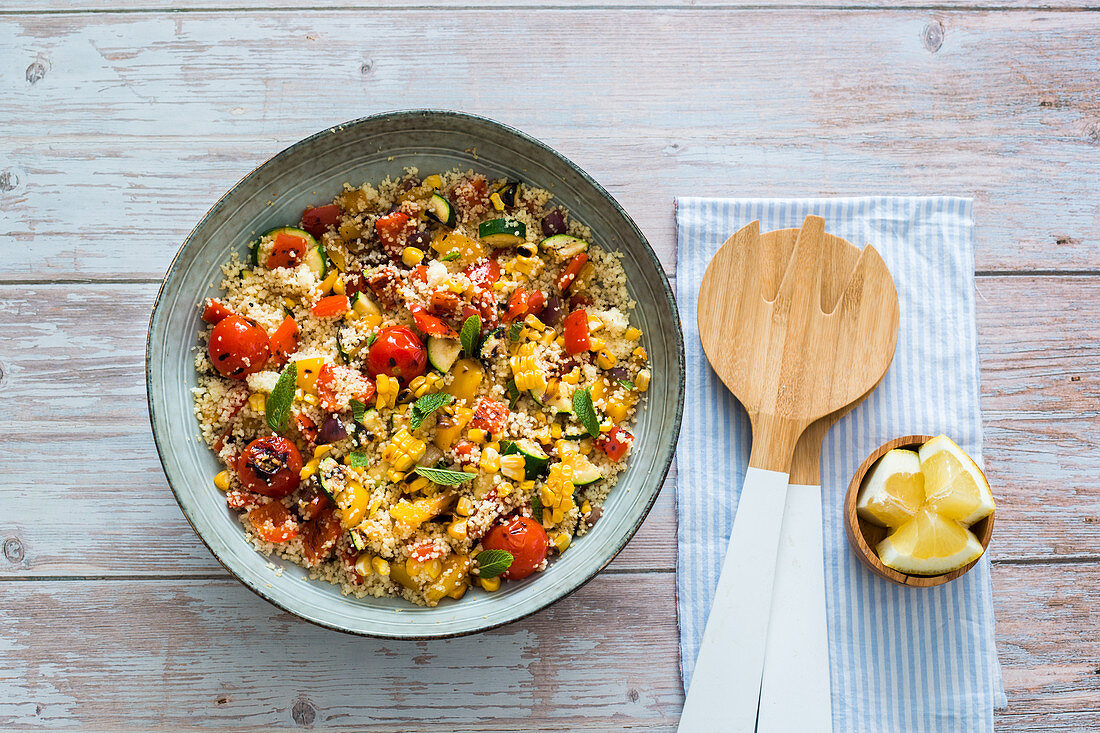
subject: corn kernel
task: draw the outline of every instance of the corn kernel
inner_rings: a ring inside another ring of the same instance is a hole
[[[354,565],[354,569],[357,574],[363,577],[371,575],[373,571],[372,566],[372,562],[373,558],[367,553],[362,553],[357,559]]]
[[[424,257],[424,251],[415,247],[405,247],[402,253],[402,262],[409,267],[414,267],[422,262]]]
[[[494,192],[490,197],[490,200],[494,208],[498,211],[504,211],[505,206],[498,192]]]
[[[525,317],[524,322],[533,329],[540,332],[545,330],[546,326],[538,317],[533,314],[529,314]]]
[[[468,431],[467,435],[470,440],[476,443],[482,443],[486,440],[487,434],[485,430],[477,428],[472,428]]]
[[[458,519],[447,526],[447,535],[456,540],[463,540],[467,539],[467,519]]]
[[[581,513],[584,515],[590,514],[591,510],[591,505],[588,500],[584,500],[581,506]]]
[[[554,342],[557,346],[564,348],[565,344],[564,337],[557,337]]]
[[[562,435],[562,430],[561,425],[557,422],[555,422],[550,425],[551,438],[555,439],[559,439]]]
[[[647,353],[644,347],[640,347],[635,348],[632,353],[634,357],[638,358],[640,360],[647,360]]]
[[[597,316],[593,314],[588,314],[588,327],[590,333],[594,333],[604,327],[603,321]]]
[[[465,292],[466,286],[454,278],[449,278],[446,284],[446,288],[453,293],[460,294]]]
[[[425,178],[423,182],[424,185],[432,189],[438,189],[442,187],[443,183],[441,176],[436,173]]]
[[[610,421],[606,421],[600,424],[599,429],[601,433],[608,432],[613,428],[614,424]]]
[[[497,493],[499,497],[505,497],[509,496],[513,493],[514,487],[509,482],[503,482],[497,486]]]
[[[603,339],[599,338],[589,338],[589,351],[594,352],[598,352],[606,347],[606,343]]]
[[[646,392],[650,383],[651,375],[649,369],[639,371],[634,381],[635,388],[640,392]]]
[[[523,456],[518,453],[500,457],[501,469],[501,473],[506,477],[513,480],[520,481],[524,480],[526,476],[525,469],[525,460]]]
[[[642,331],[634,327],[630,327],[625,331],[624,336],[627,340],[638,340],[642,335]]]
[[[616,356],[605,348],[598,350],[596,357],[596,362],[599,367],[606,370],[613,368],[617,361]]]
[[[308,393],[304,393],[301,400],[313,406],[318,406],[318,399],[315,395]]]
[[[345,284],[341,278],[337,277],[337,278],[333,284],[333,292],[337,294],[342,295],[346,294]]]
[[[480,586],[487,592],[495,592],[499,590],[501,583],[500,576],[488,579],[484,578],[478,579]]]
[[[406,474],[405,472],[398,471],[391,469],[387,475],[390,481],[394,483],[400,482],[405,478]]]
[[[248,402],[249,406],[254,412],[261,413],[265,412],[266,402],[266,395],[258,392],[250,395]]]
[[[314,458],[319,459],[324,456],[332,450],[332,445],[329,444],[317,445],[313,454]]]
[[[566,383],[575,385],[579,383],[581,377],[579,367],[574,367],[571,371],[562,376],[561,380]]]
[[[379,575],[385,577],[390,575],[390,563],[384,559],[379,557],[372,558],[371,564],[375,572]]]
[[[291,309],[295,308],[298,302],[288,297],[283,299],[283,304],[285,308]]]
[[[551,543],[559,553],[564,552],[569,547],[571,540],[569,533],[561,531],[552,533],[550,540]]]
[[[469,516],[473,514],[476,508],[472,500],[468,497],[463,496],[459,500],[454,511],[461,516]]]
[[[353,309],[345,312],[344,316],[343,316],[346,322],[350,323],[354,322],[359,319],[360,315]]]
[[[480,461],[480,466],[483,471],[488,474],[493,474],[500,470],[500,457],[498,451],[490,447],[486,446],[482,451]]]
[[[214,481],[215,487],[224,492],[229,489],[231,477],[228,471],[221,471],[215,476]]]

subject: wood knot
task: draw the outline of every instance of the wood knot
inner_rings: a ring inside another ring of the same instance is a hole
[[[16,538],[12,537],[6,539],[3,544],[3,553],[5,558],[12,563],[20,563],[24,558],[25,554],[23,544]]]
[[[360,67],[360,73],[365,76],[370,74],[373,70],[376,62],[372,59],[368,59],[362,63]]]
[[[633,688],[628,691],[628,699],[632,702],[637,702],[640,696],[638,690]]]
[[[296,701],[292,708],[292,717],[296,724],[303,726],[311,726],[315,721],[317,714],[317,709],[311,702],[303,698]]]
[[[1080,240],[1077,238],[1065,235],[1054,235],[1055,240],[1057,245],[1064,246],[1075,246],[1080,244]]]
[[[931,53],[936,53],[942,45],[944,38],[944,28],[942,24],[939,20],[933,20],[926,25],[921,34],[921,41],[925,48]]]
[[[26,78],[27,82],[33,85],[40,81],[45,76],[47,69],[46,65],[40,60],[36,60],[29,65],[26,70]]]
[[[11,169],[0,171],[0,192],[6,193],[15,189],[19,183],[19,178],[16,172]]]

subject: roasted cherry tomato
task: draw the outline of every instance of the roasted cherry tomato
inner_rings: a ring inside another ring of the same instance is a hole
[[[300,532],[302,543],[302,554],[307,566],[315,566],[330,556],[342,531],[341,521],[334,508],[330,506],[321,510],[318,515],[303,525]]]
[[[529,292],[521,286],[514,291],[509,300],[503,320],[507,322],[524,319],[527,315],[536,315],[542,312],[545,306],[545,295],[540,291]]]
[[[605,453],[612,460],[619,461],[628,453],[634,437],[631,433],[617,426],[613,426],[610,431],[605,433],[601,432],[595,441],[595,446]]]
[[[354,399],[365,404],[373,398],[376,388],[373,381],[353,368],[329,363],[324,363],[319,371],[316,383],[316,388],[321,408],[327,412],[334,413],[348,410],[350,400]]]
[[[412,330],[406,326],[391,326],[380,330],[375,341],[369,348],[367,362],[368,371],[375,377],[381,373],[398,379],[405,384],[424,373],[427,362],[427,355],[424,345]]]
[[[481,429],[498,436],[502,434],[509,415],[508,405],[482,395],[477,401],[470,424],[472,428]]]
[[[275,237],[272,249],[266,261],[266,265],[269,270],[281,267],[288,268],[294,268],[303,261],[307,250],[307,242],[304,238],[292,235],[285,232],[278,232]]]
[[[572,312],[567,316],[564,322],[564,335],[565,349],[568,354],[573,355],[589,351],[590,345],[588,318],[585,310],[580,309]]]
[[[340,208],[335,204],[321,206],[305,209],[301,219],[302,229],[319,239],[327,229],[336,225],[340,215]]]
[[[204,306],[203,312],[201,318],[206,322],[212,324],[216,324],[225,318],[234,314],[224,304],[212,298],[208,298]]]
[[[270,348],[268,335],[263,329],[236,315],[230,315],[220,320],[212,329],[208,346],[208,352],[214,366],[223,377],[242,379],[248,375],[262,370],[270,357]]]
[[[300,474],[303,464],[300,453],[293,443],[279,436],[268,436],[252,441],[242,453],[237,462],[237,472],[242,484],[248,490],[274,498],[282,498],[295,490],[300,482]]]
[[[270,335],[270,347],[272,356],[282,365],[297,349],[299,332],[298,324],[293,317],[287,316],[277,329]]]
[[[238,510],[255,508],[261,505],[262,501],[262,497],[252,492],[235,489],[230,489],[226,494],[227,506],[231,509]]]
[[[313,420],[303,413],[296,413],[294,419],[298,431],[301,437],[305,439],[307,443],[315,444],[318,437],[318,428]]]
[[[273,543],[285,543],[298,535],[298,523],[279,500],[275,500],[248,512],[248,516],[258,536],[265,541]]]
[[[424,308],[416,304],[410,304],[409,309],[412,313],[415,325],[422,332],[427,335],[442,338],[458,338],[459,334],[440,319],[426,312]]]
[[[569,289],[589,259],[588,254],[583,252],[573,256],[567,264],[558,279],[557,283],[560,290],[565,291]]]
[[[332,503],[328,496],[319,492],[307,501],[299,501],[299,513],[302,519],[307,521],[316,517],[324,510],[331,506]]]
[[[542,526],[532,518],[524,517],[515,517],[491,529],[483,539],[482,544],[487,549],[505,550],[513,555],[513,561],[509,568],[501,575],[504,579],[519,580],[530,576],[544,559],[548,550],[548,537]]]

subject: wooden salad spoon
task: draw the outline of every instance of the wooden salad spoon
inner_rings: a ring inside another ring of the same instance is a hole
[[[854,269],[844,273],[828,254],[822,218],[806,217],[787,263],[764,244],[756,221],[736,233],[717,251],[702,280],[697,314],[703,349],[716,373],[744,406],[752,423],[753,443],[731,537],[680,724],[680,731],[754,731],[756,722],[781,525],[792,458],[798,439],[812,423],[854,402],[880,380],[892,358],[898,327],[897,293],[887,268],[873,247],[864,248]],[[842,293],[835,310],[826,314],[820,305],[825,282],[837,279]],[[766,285],[778,277],[780,285],[774,295]]]

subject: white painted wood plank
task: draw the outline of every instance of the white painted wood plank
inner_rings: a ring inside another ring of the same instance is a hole
[[[622,10],[455,11],[442,26],[431,10],[275,13],[89,14],[0,17],[0,79],[5,139],[0,148],[0,235],[15,245],[0,271],[3,279],[150,277],[162,273],[179,242],[217,196],[260,161],[303,135],[337,122],[394,107],[447,107],[490,115],[540,136],[588,170],[625,203],[671,269],[674,238],[672,200],[676,194],[783,195],[886,193],[964,193],[977,197],[977,263],[979,270],[1100,269],[1100,223],[1094,204],[1100,188],[1100,123],[1094,97],[1096,34],[1093,13],[945,13],[940,46],[921,40],[930,15],[905,11],[876,12],[749,10],[676,11]],[[431,29],[414,33],[393,33],[394,28]],[[502,48],[499,38],[523,39]]]
[[[87,284],[0,287],[0,397],[15,408],[0,413],[0,459],[0,540],[16,539],[20,548],[15,561],[0,559],[0,576],[52,576],[221,572],[176,507],[156,457],[147,421],[144,388],[144,337],[155,285]],[[1096,394],[1100,393],[1100,277],[983,277],[978,280],[978,311],[988,474],[999,502],[998,529],[991,548],[995,559],[1100,556],[1100,485]],[[641,531],[612,566],[618,570],[675,567],[674,483],[668,483]]]
[[[805,0],[597,0],[480,0],[475,3],[464,3],[459,0],[434,0],[412,3],[390,0],[365,3],[360,0],[334,0],[327,2],[312,0],[235,0],[225,8],[210,0],[85,0],[75,3],[62,0],[23,0],[3,10],[8,15],[51,12],[146,12],[152,10],[207,12],[214,10],[292,11],[311,10],[343,10],[360,13],[409,9],[414,6],[457,10],[475,8],[513,8],[523,10],[548,8],[625,9],[644,7],[659,9],[682,9],[688,11],[740,8],[752,10],[761,8],[838,9],[856,11],[909,8],[932,15],[960,9],[1095,9],[1097,5],[1086,0],[962,0],[958,3],[930,2],[926,0],[898,0],[892,3],[881,0],[848,0],[844,2],[816,2]]]

